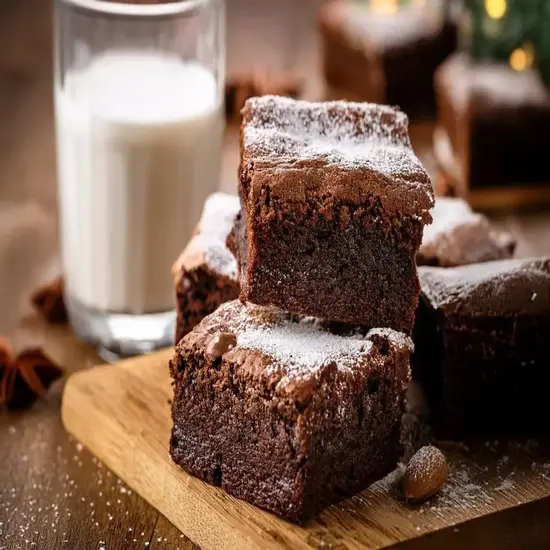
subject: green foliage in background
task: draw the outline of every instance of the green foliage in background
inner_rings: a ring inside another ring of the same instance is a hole
[[[464,9],[460,24],[461,46],[475,59],[484,59],[510,61],[514,51],[520,49],[524,51],[528,66],[534,65],[539,69],[544,80],[550,85],[550,0],[464,0]],[[520,57],[519,67],[524,58]]]

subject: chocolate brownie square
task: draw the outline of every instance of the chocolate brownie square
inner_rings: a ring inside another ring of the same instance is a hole
[[[438,109],[438,122],[449,142],[458,171],[458,178],[454,190],[459,197],[467,197],[470,190],[531,183],[542,183],[550,181],[550,164],[548,160],[548,137],[550,133],[550,93],[534,69],[514,71],[504,62],[474,62],[466,54],[457,54],[450,57],[436,72],[435,81]]]
[[[388,329],[372,329],[365,335],[335,335],[312,318],[300,318],[279,310],[232,301],[222,305],[180,341],[170,366],[174,389],[172,412],[173,426],[170,449],[173,460],[191,474],[222,488],[230,494],[291,520],[301,522],[316,514],[326,505],[356,493],[394,469],[399,456],[399,439],[405,392],[410,378],[409,361],[412,343],[407,336]]]
[[[402,9],[392,14],[380,13],[367,2],[352,2],[348,0],[334,0],[321,7],[319,21],[322,40],[324,73],[327,83],[348,98],[399,105],[403,110],[412,115],[433,113],[435,104],[434,100],[433,77],[435,69],[451,53],[456,49],[457,39],[456,23],[429,4],[422,8],[416,5]]]
[[[453,268],[419,267],[422,292],[414,334],[415,350],[413,361],[413,377],[422,383],[430,406],[436,431],[441,438],[458,438],[470,436],[491,437],[525,435],[547,428],[547,396],[550,383],[550,258],[503,260]]]
[[[211,313],[222,303],[237,298],[239,294],[236,260],[226,246],[226,238],[240,209],[238,197],[222,193],[214,193],[206,200],[201,218],[191,240],[173,266],[172,271],[175,288],[177,309],[175,342],[176,343],[207,315]]]
[[[425,227],[423,238],[417,257],[417,264],[445,267],[452,267],[513,257],[516,241],[509,233],[496,230],[485,215],[473,212],[470,206],[463,199],[438,197],[431,212],[433,220],[432,224]]]
[[[412,329],[419,290],[415,260],[425,224],[432,220],[429,211],[433,204],[433,193],[428,175],[411,149],[406,115],[394,108],[372,104],[339,102],[313,103],[277,97],[263,97],[248,100],[243,111],[239,194],[241,198],[242,214],[230,245],[239,262],[242,300],[277,307],[290,312],[373,327],[384,326],[407,333]]]

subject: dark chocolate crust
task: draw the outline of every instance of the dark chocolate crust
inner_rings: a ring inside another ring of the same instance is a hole
[[[429,211],[434,201],[428,176],[410,148],[405,115],[389,107],[339,102],[316,104],[273,98],[261,98],[247,102],[244,111],[239,192],[241,197],[242,217],[229,244],[239,263],[242,300],[341,322],[386,327],[405,332],[412,330],[419,289],[415,260],[424,225],[432,220]]]
[[[312,367],[310,354],[319,354],[314,347],[315,337],[325,338],[322,327],[304,329],[301,321],[285,313],[250,305],[246,306],[237,301],[224,304],[182,340],[170,365],[175,394],[172,408],[173,428],[171,442],[171,455],[174,461],[190,473],[238,497],[293,521],[303,522],[329,504],[358,492],[393,470],[399,455],[399,432],[409,374],[410,341],[404,336],[389,330],[370,331],[365,337],[337,337],[337,346],[361,346],[362,350],[341,352],[353,361],[346,366],[344,355],[331,358]],[[270,353],[270,326],[280,327],[289,346],[295,327],[300,337],[291,362]],[[260,339],[267,333],[266,349],[250,344],[251,334]],[[222,338],[230,344],[219,345]]]
[[[437,434],[440,438],[489,437],[531,435],[547,431],[547,389],[550,379],[548,364],[550,349],[550,262],[546,259],[510,260],[451,269],[433,268],[419,268],[422,292],[414,333],[415,351],[412,364],[414,378],[420,381],[425,390]]]
[[[546,182],[550,181],[550,165],[548,161],[548,136],[550,132],[550,94],[534,69],[519,72],[513,71],[506,63],[486,62],[473,63],[465,54],[456,54],[447,59],[436,72],[435,80],[438,108],[438,121],[449,137],[462,178],[456,190],[459,196],[466,196],[468,190],[499,186]]]
[[[432,113],[435,107],[433,84],[433,76],[436,69],[445,58],[457,48],[457,28],[454,22],[446,20],[432,9],[421,10],[416,7],[409,13],[399,13],[389,18],[348,1],[335,0],[325,4],[320,10],[319,23],[322,39],[324,72],[327,83],[342,93],[351,93],[354,99],[399,105],[408,114],[416,116]]]

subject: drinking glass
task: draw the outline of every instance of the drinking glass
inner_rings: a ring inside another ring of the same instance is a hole
[[[57,0],[55,10],[55,97],[61,249],[65,283],[65,297],[71,325],[81,339],[96,344],[105,355],[133,355],[171,344],[173,338],[175,302],[170,268],[191,235],[206,197],[218,187],[224,121],[223,94],[225,63],[225,0],[184,0],[160,4],[138,4],[91,0]]]

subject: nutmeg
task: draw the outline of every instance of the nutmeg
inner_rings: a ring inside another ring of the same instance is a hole
[[[429,445],[421,448],[411,458],[407,466],[403,477],[402,486],[405,499],[408,502],[420,502],[426,500],[437,493],[443,486],[447,478],[449,472],[449,468],[444,455],[437,447]]]

